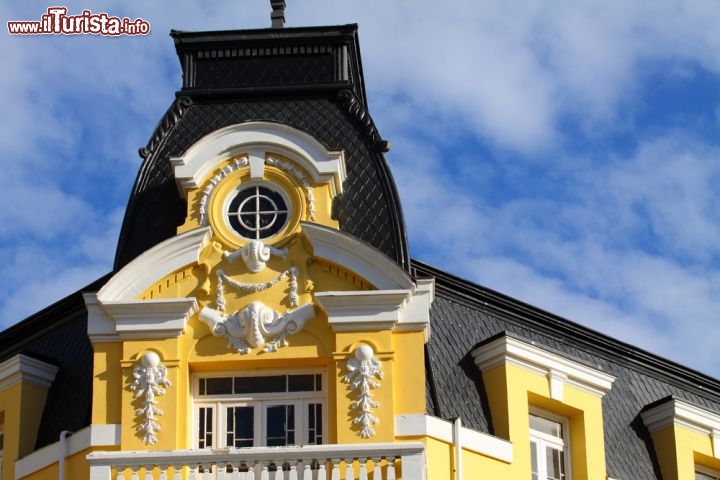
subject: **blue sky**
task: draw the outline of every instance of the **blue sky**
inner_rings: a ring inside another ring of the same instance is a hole
[[[720,7],[715,1],[585,2],[491,1],[483,2],[288,0],[288,26],[358,23],[370,109],[382,135],[393,144],[387,158],[401,193],[413,257],[714,376],[720,376],[720,244]],[[144,37],[58,36],[2,36],[0,88],[0,158],[4,203],[0,210],[0,326],[7,327],[110,271],[123,211],[140,162],[137,149],[143,147],[180,85],[180,73],[169,31],[269,27],[268,0],[188,2],[64,2],[72,15],[85,9],[149,21],[152,33]],[[1,20],[38,20],[51,4],[33,1],[0,3]]]

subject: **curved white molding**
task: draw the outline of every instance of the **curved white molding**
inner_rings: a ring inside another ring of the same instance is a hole
[[[170,159],[181,194],[185,195],[186,189],[199,187],[201,181],[221,162],[235,155],[250,152],[251,175],[258,175],[263,165],[253,159],[260,158],[267,153],[284,155],[301,165],[317,183],[330,183],[333,190],[333,196],[342,192],[342,185],[346,177],[345,163],[342,151],[330,151],[311,135],[284,124],[258,121],[232,125],[215,131],[203,137],[185,151],[182,156]]]
[[[358,399],[350,403],[350,412],[355,411],[356,415],[353,419],[353,424],[358,426],[359,430],[358,435],[363,438],[369,438],[375,435],[374,425],[379,423],[379,419],[372,413],[372,409],[381,406],[378,402],[372,399],[371,389],[376,389],[380,387],[380,381],[383,377],[381,361],[374,357],[374,350],[368,344],[361,344],[354,350],[354,356],[348,360],[346,366],[348,374],[344,376],[343,381],[349,384],[348,388],[357,394]]]
[[[167,378],[167,368],[161,364],[159,356],[154,352],[148,352],[140,359],[140,364],[136,365],[133,371],[134,380],[130,386],[135,398],[141,398],[141,407],[135,411],[140,423],[135,427],[142,435],[143,443],[151,445],[157,443],[157,432],[161,429],[156,417],[164,414],[157,406],[156,396],[160,396],[166,393],[164,388],[172,385]]]
[[[99,302],[103,304],[109,301],[129,300],[136,300],[139,295],[160,279],[181,268],[199,261],[200,252],[208,243],[211,237],[210,228],[198,228],[171,238],[151,248],[130,262],[112,277],[100,290],[97,295]]]
[[[350,235],[335,229],[308,222],[301,222],[302,231],[311,243],[314,256],[329,261],[355,273],[380,290],[414,290],[414,284],[411,277],[391,259],[378,250]]]
[[[599,370],[517,339],[506,336],[502,336],[472,351],[472,355],[477,366],[483,372],[503,364],[513,365],[547,377],[548,379],[551,398],[559,401],[563,400],[564,387],[567,385],[601,398],[610,390],[615,377]]]

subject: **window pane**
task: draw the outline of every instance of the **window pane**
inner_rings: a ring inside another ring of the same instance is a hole
[[[200,407],[198,411],[198,448],[207,448],[213,446],[213,408]]]
[[[294,409],[294,405],[277,405],[267,407],[266,412],[266,420],[267,446],[283,446],[295,444],[295,432]]]
[[[547,476],[548,480],[564,480],[564,457],[563,452],[553,448],[546,448]]]
[[[563,438],[562,424],[559,422],[551,420],[531,414],[529,415],[530,421],[530,429],[533,430],[550,435],[561,438]]]
[[[314,375],[290,375],[288,379],[288,391],[293,392],[303,392],[305,391],[310,392],[315,390],[315,380]]]
[[[234,380],[235,384],[234,386],[236,394],[265,393],[282,392],[287,392],[286,381],[287,377],[285,374],[280,376],[243,377],[236,377]]]
[[[227,415],[227,419],[226,442],[227,446],[239,448],[244,447],[250,447],[254,446],[254,408],[251,406],[240,406],[238,407],[227,407],[226,411]]]
[[[695,472],[695,480],[718,480],[718,477],[699,472]]]
[[[207,395],[211,395],[232,394],[232,377],[223,377],[221,378],[209,378],[205,379],[206,383],[205,394]]]
[[[308,444],[322,444],[323,442],[322,410],[322,404],[317,403],[308,404]]]

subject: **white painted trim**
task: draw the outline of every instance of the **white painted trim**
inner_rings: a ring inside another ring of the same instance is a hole
[[[293,160],[308,172],[316,183],[330,183],[333,197],[342,191],[346,175],[344,152],[329,150],[309,134],[284,124],[256,121],[232,125],[215,131],[203,137],[185,151],[182,156],[170,159],[181,196],[186,196],[186,189],[198,188],[200,184],[221,162],[241,153],[253,152],[253,156],[259,154],[280,154]],[[257,167],[252,169],[253,176],[259,175]]]
[[[477,348],[471,353],[481,373],[503,364],[514,365],[535,373],[547,376],[552,397],[559,400],[563,398],[563,386],[570,386],[586,392],[598,397],[602,397],[610,390],[615,377],[599,370],[582,364],[523,341],[505,335],[493,341]]]
[[[18,354],[0,363],[0,392],[8,388],[19,383],[23,382],[43,388],[49,388],[54,380],[59,367],[22,354]]]
[[[198,309],[196,298],[180,298],[178,299],[161,299],[126,302],[115,302],[109,301],[103,304],[103,308],[115,321],[116,333],[120,339],[154,338],[159,339],[178,337],[184,330],[189,319]]]
[[[139,295],[160,279],[188,265],[199,262],[199,255],[211,239],[210,228],[198,228],[166,240],[146,251],[129,263],[113,276],[97,293],[97,297],[101,304],[111,301],[123,300],[130,301],[136,300]]]
[[[411,277],[391,259],[378,250],[350,235],[335,229],[308,222],[301,222],[302,231],[311,243],[314,257],[323,259],[341,266],[360,276],[379,290],[405,290],[414,289],[414,285]]]
[[[106,425],[91,425],[75,433],[67,438],[68,456],[74,455],[88,448],[95,447],[120,446],[121,426],[117,424],[108,424]],[[60,442],[56,442],[39,449],[15,462],[15,479],[18,480],[53,464],[58,461],[59,455]]]
[[[319,292],[315,294],[315,300],[327,315],[330,326],[335,332],[346,331],[376,331],[393,329],[399,320],[400,310],[410,295],[410,290],[386,290],[384,291],[335,291]]]
[[[720,458],[720,414],[715,413],[674,398],[670,399],[648,410],[641,412],[641,416],[645,425],[651,433],[670,426],[680,426],[691,430],[702,435],[709,436],[712,442],[714,458]]]
[[[418,437],[427,436],[449,444],[453,444],[453,423],[432,416],[420,414],[401,414],[395,416],[395,425],[396,437]],[[474,430],[462,426],[459,430],[459,442],[463,449],[508,463],[513,463],[513,446],[511,442]]]

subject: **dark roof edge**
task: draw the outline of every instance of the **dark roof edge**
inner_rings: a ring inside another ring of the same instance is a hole
[[[17,353],[23,353],[23,346],[32,340],[48,332],[64,322],[80,309],[85,309],[85,303],[82,296],[84,292],[96,291],[108,281],[112,274],[111,272],[94,281],[86,286],[41,310],[19,322],[0,332],[0,344],[8,347],[0,351],[0,360]]]
[[[618,363],[635,370],[676,385],[680,383],[687,390],[716,401],[720,401],[720,380],[604,334],[495,291],[470,282],[414,259],[411,266],[419,273],[436,277],[436,290],[471,308],[480,306],[505,313],[514,324],[526,327],[528,323],[539,332],[557,337],[561,336],[560,340],[567,338],[613,363]]]
[[[249,41],[258,40],[262,41],[275,39],[279,40],[301,38],[334,37],[353,35],[357,32],[359,26],[355,23],[341,25],[325,26],[285,27],[281,29],[271,28],[224,30],[195,31],[171,30],[170,34],[176,45],[187,44],[200,44],[207,43],[214,44],[220,42],[233,42],[238,40]]]

